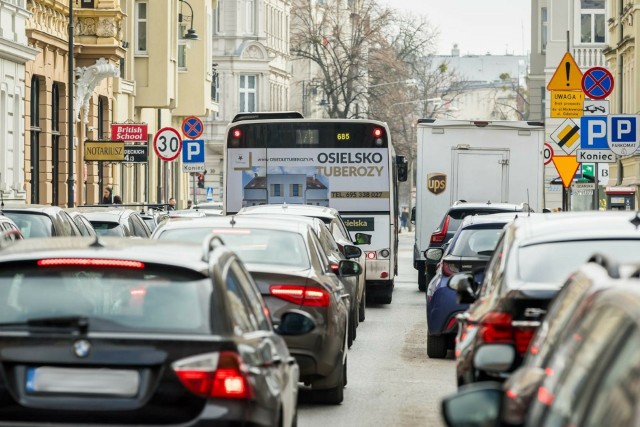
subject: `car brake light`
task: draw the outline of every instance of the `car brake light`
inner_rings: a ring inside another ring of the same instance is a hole
[[[76,266],[103,267],[131,268],[132,269],[142,269],[146,266],[143,262],[135,261],[110,259],[80,258],[56,258],[54,259],[42,259],[37,261],[37,266],[42,267]]]
[[[514,343],[517,353],[522,355],[526,352],[535,332],[535,328],[529,327],[514,327],[512,324],[512,318],[511,314],[502,312],[489,312],[482,317],[480,328],[480,336],[485,343]]]
[[[451,217],[448,214],[441,229],[437,230],[431,235],[431,239],[430,240],[431,244],[442,243],[443,243],[446,238],[447,233],[450,220]]]
[[[339,264],[335,262],[331,262],[330,264],[330,268],[333,273],[338,274],[339,272]]]
[[[442,262],[442,274],[446,276],[451,276],[456,273],[460,272],[460,269],[455,264],[455,263],[446,262]]]
[[[451,317],[448,322],[445,328],[445,331],[447,331],[451,329],[456,323],[456,319],[455,317]]]
[[[377,258],[376,253],[377,252],[366,252],[366,258],[370,260],[375,260]]]
[[[234,352],[225,351],[220,353],[214,353],[193,357],[176,362],[172,366],[174,371],[184,386],[194,394],[205,397],[218,398],[249,399],[253,397],[253,391],[246,375],[242,367],[242,362],[239,355]]]
[[[275,297],[303,306],[318,307],[327,307],[330,303],[330,296],[328,292],[320,288],[315,288],[298,285],[270,285],[270,294]]]

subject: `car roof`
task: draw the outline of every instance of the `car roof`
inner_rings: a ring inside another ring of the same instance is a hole
[[[311,216],[321,218],[332,219],[339,216],[339,212],[334,208],[313,205],[293,204],[269,204],[265,205],[259,205],[242,208],[239,212],[239,214],[270,213],[276,213],[307,216]]]
[[[304,221],[292,221],[288,218],[273,218],[262,216],[258,216],[248,215],[244,216],[238,215],[231,215],[229,216],[211,216],[186,220],[177,220],[170,219],[158,226],[154,234],[167,230],[184,229],[206,227],[230,227],[279,230],[296,232],[302,234],[309,228],[309,224]]]
[[[460,227],[462,228],[475,225],[486,224],[506,224],[523,215],[527,215],[527,213],[517,212],[502,212],[500,213],[491,214],[485,215],[480,215],[472,214],[465,217]]]
[[[550,213],[527,216],[521,216],[507,227],[514,228],[516,240],[520,241],[520,245],[559,241],[600,239],[603,238],[640,239],[640,231],[638,227],[640,219],[635,212],[593,211],[586,212],[568,212]]]
[[[58,206],[48,205],[38,205],[32,204],[30,205],[25,205],[5,206],[0,209],[0,213],[5,212],[28,212],[48,214],[56,213],[64,209]]]
[[[90,221],[118,222],[122,219],[127,218],[131,215],[138,212],[130,209],[120,208],[101,207],[103,208],[91,208],[77,209],[81,214]]]
[[[176,266],[181,266],[202,272],[206,271],[207,264],[203,259],[202,249],[192,243],[169,242],[145,239],[130,239],[119,237],[81,237],[36,238],[21,240],[0,249],[0,263],[13,261],[34,260],[45,258],[86,258],[97,257],[107,259],[129,259],[143,262]]]
[[[520,211],[526,208],[526,204],[500,203],[494,203],[490,201],[484,202],[475,202],[457,201],[450,207],[449,211],[455,210],[478,209],[478,210],[485,209],[497,209],[509,211],[509,210],[516,211]]]

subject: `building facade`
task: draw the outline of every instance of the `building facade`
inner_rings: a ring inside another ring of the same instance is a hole
[[[289,59],[289,38],[290,0],[219,0],[214,12],[213,32],[214,36],[212,53],[215,78],[210,91],[215,102],[219,104],[219,111],[206,117],[205,122],[206,163],[205,188],[199,190],[195,197],[200,201],[205,201],[208,186],[213,188],[213,201],[221,201],[223,196],[223,147],[225,143],[225,132],[227,125],[238,112],[277,111],[289,109],[289,88],[290,84]]]
[[[29,46],[26,34],[26,21],[30,18],[30,14],[27,10],[27,0],[0,0],[0,20],[3,24],[0,36],[0,189],[3,201],[22,203],[27,202],[27,195],[25,183],[24,155],[25,127],[25,63],[34,59],[38,53],[37,49]]]

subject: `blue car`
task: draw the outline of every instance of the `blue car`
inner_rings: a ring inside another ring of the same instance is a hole
[[[431,259],[440,259],[437,269],[436,274],[429,284],[426,293],[426,309],[428,333],[427,340],[427,353],[430,358],[445,358],[448,350],[455,348],[455,338],[457,331],[456,315],[468,309],[468,304],[458,304],[455,291],[448,287],[450,276],[460,272],[468,272],[485,267],[494,251],[504,226],[517,216],[512,213],[499,213],[501,214],[467,216],[463,221],[460,227],[444,249],[427,249],[425,256]]]

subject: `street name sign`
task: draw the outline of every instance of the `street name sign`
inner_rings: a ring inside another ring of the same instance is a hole
[[[160,159],[164,161],[171,161],[175,159],[179,156],[182,146],[182,140],[177,130],[170,127],[166,127],[159,130],[156,134],[153,142],[154,150]]]
[[[571,119],[567,119],[550,135],[551,139],[567,154],[570,154],[578,148],[580,144],[580,127],[576,122]]]
[[[120,161],[124,160],[124,142],[120,141],[84,141],[84,161]]]
[[[575,91],[551,91],[551,107],[550,114],[551,118],[580,118],[583,114],[585,96],[584,93]]]
[[[205,171],[205,163],[183,163],[183,172],[187,172],[191,173],[198,172],[200,173]]]
[[[559,64],[547,86],[547,90],[552,91],[582,91],[582,80],[583,76],[580,68],[571,54],[567,51]]]

